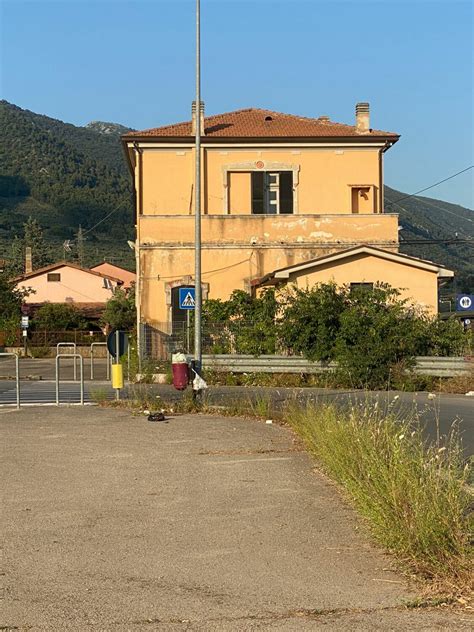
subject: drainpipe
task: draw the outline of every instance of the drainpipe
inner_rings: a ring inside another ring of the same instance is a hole
[[[141,170],[141,156],[143,151],[139,146],[137,142],[134,142],[135,160],[135,171],[134,178],[136,225],[136,236],[134,248],[135,249],[136,269],[135,299],[137,318],[137,350],[139,369],[141,373],[141,365],[143,357],[142,331],[141,316],[141,292],[142,288],[141,277],[140,252],[140,219],[142,207]]]
[[[379,169],[379,213],[384,213],[384,189],[383,166],[383,154],[391,147],[392,143],[386,141],[383,147],[379,149],[378,153]]]

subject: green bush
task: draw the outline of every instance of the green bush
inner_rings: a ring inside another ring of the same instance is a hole
[[[275,354],[277,345],[277,331],[275,325],[275,320],[279,306],[273,290],[267,290],[258,298],[251,297],[248,293],[241,290],[235,290],[228,301],[212,299],[204,302],[203,307],[203,340],[205,352],[216,353],[233,353],[254,355]]]
[[[413,388],[424,381],[410,373],[417,355],[458,355],[469,348],[469,337],[456,319],[442,321],[427,315],[423,310],[415,308],[406,300],[400,299],[400,292],[386,284],[376,284],[373,288],[338,286],[333,283],[324,283],[308,289],[290,288],[277,299],[274,290],[268,290],[260,297],[254,298],[242,291],[234,291],[228,301],[210,300],[203,304],[203,345],[205,353],[231,353],[256,355],[286,353],[302,355],[311,361],[336,362],[338,367],[337,373],[325,376],[325,382],[332,381],[336,386],[362,388],[383,388],[390,386]],[[243,384],[243,378],[234,378]]]
[[[51,348],[47,346],[44,346],[40,347],[29,347],[28,349],[29,353],[32,358],[44,358],[51,357],[52,355]]]
[[[86,322],[77,308],[73,304],[55,303],[46,303],[36,312],[32,321],[32,325],[36,330],[45,331],[61,331],[75,329],[82,329],[86,327]]]
[[[295,288],[287,293],[283,303],[283,312],[279,327],[279,334],[284,345],[293,353],[300,354],[313,361],[328,361],[334,359],[336,342],[340,326],[340,316],[345,308],[347,293],[338,288],[333,282],[316,286],[311,289],[303,289]]]
[[[135,329],[136,325],[136,316],[135,295],[134,286],[127,292],[120,288],[116,288],[112,297],[107,301],[105,310],[101,318],[101,323],[108,326],[113,329],[117,329],[125,331],[131,331]]]

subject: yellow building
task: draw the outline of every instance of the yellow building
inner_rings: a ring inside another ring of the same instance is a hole
[[[307,118],[258,109],[246,109],[204,118],[203,105],[198,116],[193,106],[192,121],[126,134],[122,139],[135,185],[136,209],[137,302],[139,322],[168,332],[186,317],[178,305],[178,288],[194,284],[194,143],[195,125],[200,124],[202,137],[202,297],[227,299],[234,289],[252,290],[274,279],[311,283],[331,279],[341,284],[385,281],[404,290],[403,294],[435,313],[437,309],[437,285],[439,276],[452,276],[452,272],[433,264],[398,254],[398,215],[383,212],[383,160],[385,152],[400,138],[397,134],[375,130],[370,127],[368,103],[357,103],[354,126],[332,122],[329,117]],[[334,259],[327,255],[347,251],[347,255]],[[310,261],[312,268],[300,267]],[[324,265],[314,264],[323,257]]]

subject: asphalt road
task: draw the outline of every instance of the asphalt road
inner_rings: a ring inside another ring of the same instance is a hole
[[[382,408],[390,407],[404,416],[418,416],[425,426],[426,436],[431,440],[436,440],[438,435],[447,435],[454,424],[458,425],[465,455],[469,456],[474,454],[474,398],[463,395],[438,394],[431,400],[429,393],[377,392],[346,391],[311,388],[229,387],[210,387],[205,396],[211,404],[224,405],[243,398],[256,400],[260,398],[268,398],[276,409],[281,409],[288,400],[295,400],[304,404],[308,401],[333,401],[341,406],[349,406],[354,403],[375,402]],[[21,359],[20,364],[20,373],[23,378],[27,376],[42,376],[42,381],[33,381],[21,380],[22,401],[28,403],[51,403],[55,402],[54,363],[53,359]],[[85,387],[85,402],[92,402],[91,390],[109,391],[109,397],[114,396],[109,383],[105,381],[106,371],[105,359],[96,358],[94,375],[98,378],[95,382],[90,382],[90,363],[87,358],[84,365]],[[63,359],[61,366],[61,401],[65,403],[77,403],[79,399],[79,386],[72,382],[73,372],[71,359]],[[0,379],[0,405],[15,403],[14,381]],[[184,396],[169,385],[153,385],[153,389],[167,400],[175,400]],[[14,365],[10,359],[0,358],[0,377],[14,375]]]
[[[254,630],[291,631],[472,630],[468,612],[452,612],[448,609],[406,609],[403,603],[418,596],[391,566],[391,561],[371,544],[362,524],[327,479],[314,471],[313,463],[288,429],[251,420],[194,414],[171,418],[168,423],[151,423],[125,410],[81,408],[0,409],[2,504],[1,516],[3,600],[1,630],[146,632],[151,631],[245,632]]]
[[[263,398],[268,399],[276,410],[281,410],[288,401],[295,401],[304,405],[310,402],[333,402],[342,407],[347,408],[354,405],[378,402],[378,406],[383,410],[391,410],[406,418],[418,417],[423,424],[427,438],[434,441],[440,436],[445,436],[450,433],[454,424],[459,430],[465,456],[474,455],[474,398],[463,395],[440,394],[432,395],[426,392],[412,393],[380,391],[376,392],[348,391],[310,388],[289,388],[222,386],[209,388],[205,395],[210,404],[223,405],[245,399],[256,401]],[[153,389],[166,400],[184,397],[169,385],[154,385]]]

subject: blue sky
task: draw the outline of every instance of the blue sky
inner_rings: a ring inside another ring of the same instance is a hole
[[[473,6],[472,2],[412,0],[408,2],[383,0],[369,2],[301,0],[202,0],[203,97],[209,114],[252,106],[308,116],[328,115],[335,121],[352,123],[356,101],[370,101],[372,127],[402,133],[401,141],[386,155],[386,183],[405,192],[414,192],[473,164]],[[194,0],[107,0],[85,1],[2,0],[1,97],[24,108],[79,125],[95,120],[118,122],[139,129],[188,119],[194,92]],[[474,207],[472,170],[426,193],[431,196]]]

